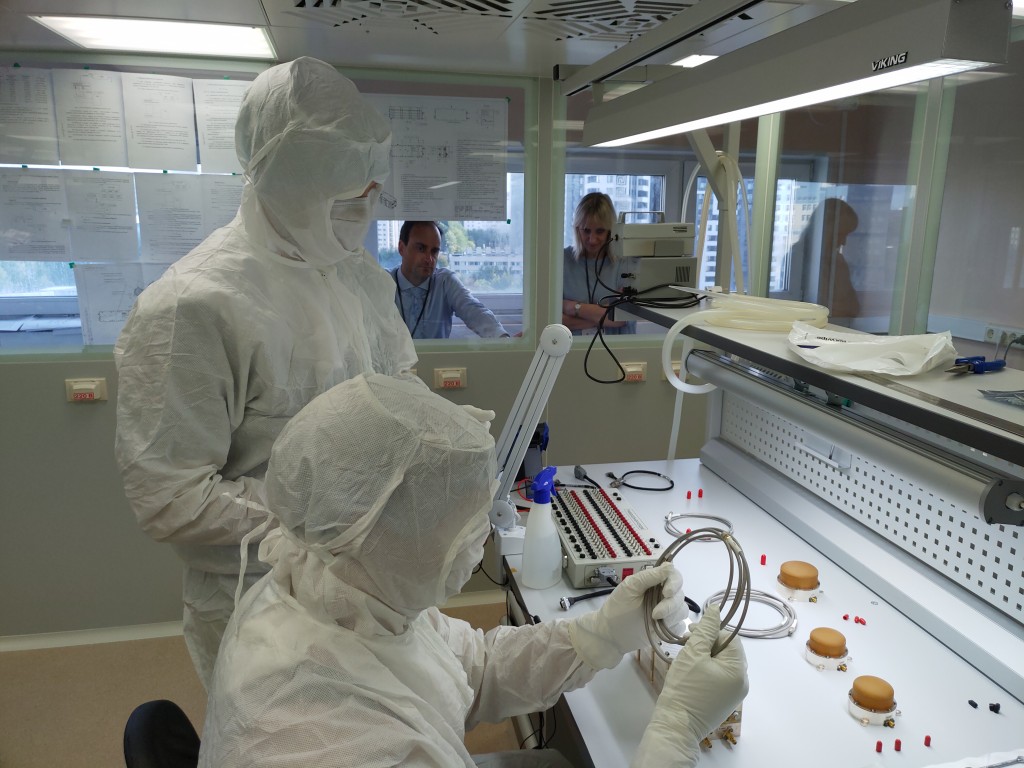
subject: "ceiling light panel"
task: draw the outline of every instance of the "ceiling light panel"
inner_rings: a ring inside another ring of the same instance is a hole
[[[583,140],[588,145],[617,146],[726,123],[858,93],[884,89],[1006,60],[1011,16],[1006,4],[989,0],[967,3],[945,0],[859,0],[690,70],[684,70],[610,102],[595,105],[586,119]]]
[[[259,27],[144,19],[74,16],[35,16],[30,18],[85,49],[256,59],[277,59],[273,46],[266,29]]]

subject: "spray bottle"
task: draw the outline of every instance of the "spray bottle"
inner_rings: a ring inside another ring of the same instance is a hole
[[[552,516],[551,497],[556,471],[556,467],[547,467],[537,473],[532,483],[533,505],[528,515],[523,554],[523,568],[522,581],[526,587],[534,589],[545,589],[555,585],[561,579],[562,553],[559,537]]]

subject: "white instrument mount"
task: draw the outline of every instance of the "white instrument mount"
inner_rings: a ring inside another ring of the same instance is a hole
[[[522,464],[564,359],[571,348],[573,334],[565,325],[551,324],[543,330],[534,356],[496,446],[498,488],[495,494],[489,520],[495,528],[505,530],[515,528],[521,520],[510,497],[518,469]]]

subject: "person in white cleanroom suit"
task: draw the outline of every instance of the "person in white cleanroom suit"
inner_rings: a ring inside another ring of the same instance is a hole
[[[389,173],[390,124],[360,96],[353,83],[321,60],[302,58],[261,72],[245,93],[236,125],[236,149],[245,174],[241,206],[235,220],[210,236],[141,294],[114,349],[118,373],[116,453],[127,496],[140,525],[154,539],[171,543],[186,563],[183,592],[185,639],[202,682],[208,683],[239,578],[239,543],[263,518],[263,477],[273,441],[287,421],[313,398],[339,382],[363,372],[397,373],[416,364],[410,334],[394,305],[392,279],[362,248],[379,182]],[[267,569],[252,555],[246,581],[252,584]]]
[[[480,632],[436,608],[461,590],[483,555],[495,478],[494,442],[483,423],[493,412],[468,412],[407,378],[371,374],[346,381],[316,398],[285,427],[274,446],[265,482],[271,527],[258,551],[272,571],[242,597],[224,638],[216,666],[202,738],[200,765],[206,768],[353,766],[566,766],[565,758],[544,749],[470,757],[462,743],[468,727],[550,707],[562,692],[582,686],[601,669],[613,667],[645,643],[642,596],[649,587],[661,585],[663,595],[652,613],[678,632],[686,615],[681,576],[670,563],[629,576],[598,609],[579,618]],[[745,661],[738,640],[713,659],[707,651],[719,632],[717,608],[710,609],[670,672],[635,765],[664,767],[695,765],[699,740],[730,713],[746,691]]]

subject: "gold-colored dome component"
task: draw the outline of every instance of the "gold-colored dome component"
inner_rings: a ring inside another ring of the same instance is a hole
[[[787,561],[781,564],[778,580],[784,585],[792,589],[803,590],[810,590],[817,589],[819,585],[818,570],[811,564],[801,561]]]
[[[877,712],[887,712],[895,708],[894,689],[886,680],[870,675],[865,675],[855,678],[850,694],[855,703],[865,709]]]
[[[834,629],[826,627],[819,627],[811,631],[807,644],[811,651],[820,656],[828,658],[841,658],[847,655],[846,638],[842,633]]]

